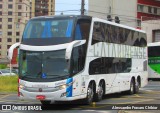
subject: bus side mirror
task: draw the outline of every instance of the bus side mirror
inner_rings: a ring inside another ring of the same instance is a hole
[[[69,44],[67,48],[66,49],[65,59],[68,60],[71,58],[72,51],[73,47],[75,47],[83,44],[86,43],[86,40],[76,40],[70,43]]]
[[[13,56],[13,52],[15,48],[16,48],[20,45],[20,41],[19,43],[16,43],[11,46],[8,51],[8,58],[11,62]]]

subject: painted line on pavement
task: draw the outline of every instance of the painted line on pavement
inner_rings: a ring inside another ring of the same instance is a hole
[[[26,104],[30,103],[41,104],[38,102],[27,101],[15,100],[9,100],[1,99],[0,102],[10,102],[10,103],[14,102],[14,103],[16,102],[25,103],[23,104],[28,103]]]
[[[1,97],[0,98],[1,99],[5,98],[12,95],[16,95],[14,94],[8,94],[6,95],[5,95]]]
[[[93,107],[87,106],[80,106],[80,108],[93,108],[91,109],[96,108],[102,108],[116,104],[136,104],[137,103],[151,101],[155,99],[147,99],[149,100],[144,100],[131,102],[127,102],[117,103],[113,103],[108,105],[104,105],[96,107],[96,103],[92,105],[94,106]],[[107,104],[107,103],[106,102],[106,104]],[[100,104],[99,103],[99,105],[100,105]]]

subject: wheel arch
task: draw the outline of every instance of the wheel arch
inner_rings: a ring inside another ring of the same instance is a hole
[[[130,82],[133,80],[134,84],[135,83],[136,79],[133,75]]]

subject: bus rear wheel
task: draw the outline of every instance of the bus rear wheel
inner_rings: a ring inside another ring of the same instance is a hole
[[[128,94],[132,95],[133,93],[134,95],[135,89],[135,81],[132,79],[131,78],[130,85],[130,91],[129,89]]]
[[[135,93],[138,93],[139,91],[140,86],[140,82],[138,80],[135,85]]]
[[[95,97],[95,101],[97,101],[97,102],[102,100],[104,93],[104,82],[101,81],[99,84],[97,93],[96,93]]]

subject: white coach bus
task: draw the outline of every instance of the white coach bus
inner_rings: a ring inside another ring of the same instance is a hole
[[[155,79],[155,80],[160,78],[160,67],[159,69],[160,65],[160,42],[156,42],[152,43],[149,43],[148,46],[148,77],[149,81],[151,78],[152,80]]]
[[[18,94],[21,99],[36,99],[40,100],[42,104],[49,104],[54,101],[70,101],[79,99],[83,99],[86,104],[90,104],[94,101],[100,101],[105,94],[127,91],[131,94],[137,93],[140,87],[144,87],[148,82],[147,65],[147,48],[146,35],[144,31],[139,30],[112,22],[88,16],[44,16],[40,17],[36,17],[29,20],[24,30],[22,41],[11,46],[9,50],[9,59],[12,59],[13,52],[14,48],[19,47],[19,81]]]

